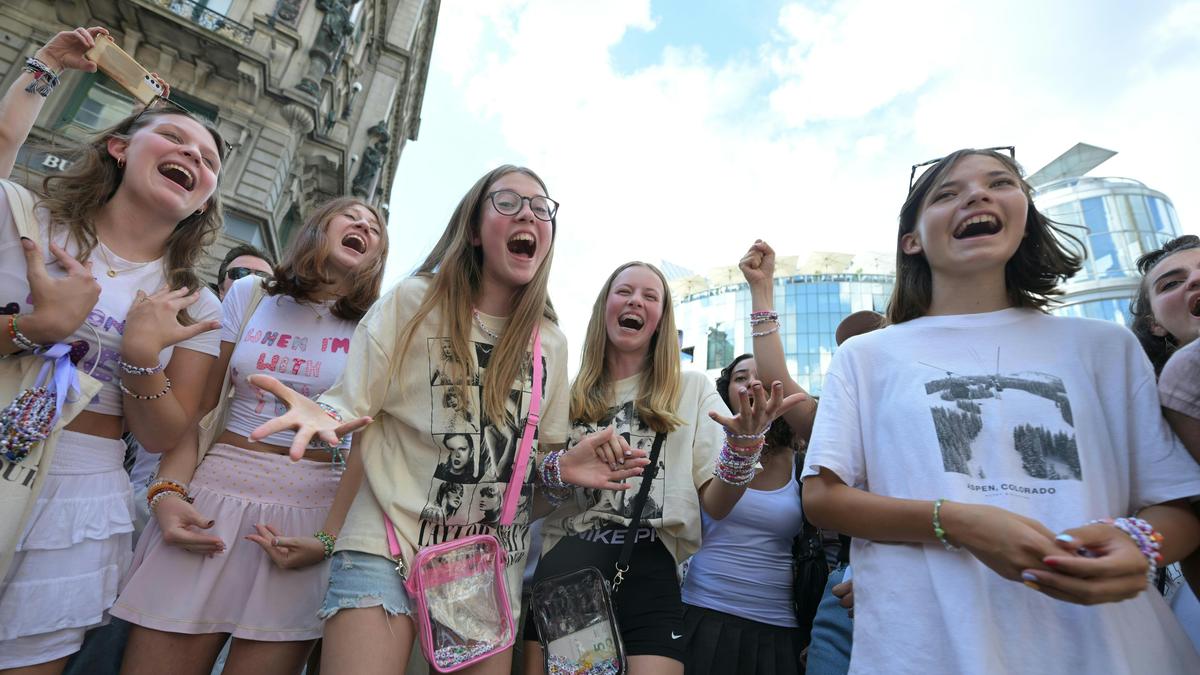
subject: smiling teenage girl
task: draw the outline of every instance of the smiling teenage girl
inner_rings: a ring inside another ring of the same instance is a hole
[[[286,457],[294,435],[285,431],[255,442],[247,438],[255,428],[275,415],[283,405],[246,381],[246,374],[268,370],[306,396],[315,398],[334,382],[344,367],[356,324],[379,294],[388,241],[380,213],[357,199],[343,196],[318,207],[296,234],[272,282],[265,284],[255,275],[235,282],[223,304],[222,352],[206,388],[205,410],[217,406],[227,369],[234,389],[226,426],[197,467],[193,444],[185,444],[168,453],[150,490],[156,522],[139,541],[133,571],[112,612],[134,624],[123,667],[129,673],[151,672],[208,673],[228,635],[234,638],[226,667],[262,673],[298,672],[322,626],[317,616],[328,577],[321,544],[311,533],[322,531],[341,478],[339,451],[311,447],[299,463]],[[279,534],[307,538],[318,555],[280,570],[255,542],[271,550]],[[253,298],[262,297],[248,317]]]
[[[358,325],[343,376],[319,401],[350,422],[342,426],[318,405],[263,376],[254,381],[284,399],[291,408],[287,414],[258,428],[255,439],[288,428],[295,429],[294,458],[315,434],[335,442],[335,430],[376,418],[359,436],[366,477],[340,532],[322,617],[327,617],[322,654],[322,673],[396,673],[406,664],[414,635],[413,608],[390,554],[384,515],[393,523],[406,562],[418,549],[475,534],[495,534],[508,552],[507,581],[512,607],[519,607],[521,578],[528,541],[527,513],[519,513],[511,526],[497,522],[510,481],[518,481],[528,495],[536,462],[529,461],[524,475],[514,475],[514,448],[528,412],[533,379],[529,354],[532,329],[539,327],[545,376],[537,441],[541,451],[563,444],[567,428],[565,344],[546,290],[555,237],[556,203],[549,199],[543,182],[529,169],[503,165],[480,178],[461,200],[440,240],[418,271],[380,299]],[[640,467],[612,471],[597,460],[591,442],[561,458],[563,478],[598,487],[640,472]],[[470,434],[481,456],[492,458],[477,477],[444,472],[454,450],[442,440],[454,434]],[[507,673],[510,657],[506,651],[467,669],[472,673]],[[441,414],[446,392],[451,389],[471,416]]]
[[[219,307],[214,296],[202,288],[194,269],[204,245],[212,240],[221,224],[217,181],[224,144],[216,131],[184,113],[166,109],[147,111],[126,119],[80,148],[69,170],[46,177],[37,217],[42,247],[17,236],[9,203],[0,195],[0,304],[15,311],[8,323],[21,332],[21,340],[0,342],[0,353],[12,354],[32,344],[70,343],[83,356],[79,368],[94,371],[104,384],[99,393],[60,437],[45,483],[0,590],[0,669],[44,664],[43,672],[59,672],[62,658],[78,650],[86,629],[103,621],[130,558],[132,522],[130,481],[122,466],[125,448],[120,435],[127,429],[152,453],[170,449],[194,421],[200,405],[200,391],[218,352]],[[0,175],[6,176],[45,99],[36,90],[26,91],[35,74],[22,73],[0,103]],[[40,63],[56,72],[64,68],[95,69],[81,56],[105,30],[96,28],[59,33],[36,54]]]
[[[1198,658],[1159,595],[1145,591],[1153,544],[1141,527],[1162,532],[1161,555],[1166,563],[1188,554],[1200,541],[1200,525],[1183,500],[1200,493],[1200,471],[1160,419],[1152,369],[1129,331],[1105,322],[1048,316],[1044,311],[1059,280],[1076,272],[1080,262],[1060,244],[1054,228],[1034,207],[1014,161],[993,151],[961,150],[941,160],[916,182],[901,212],[895,288],[888,312],[891,326],[847,341],[833,357],[805,463],[804,508],[812,522],[854,536],[855,626],[851,672],[972,673],[1009,672],[1194,673]],[[1113,517],[1117,526],[1094,521]]]
[[[760,382],[739,388],[740,414],[731,419],[711,381],[698,372],[681,372],[677,337],[669,291],[662,273],[648,263],[632,262],[618,267],[605,283],[594,304],[578,376],[571,389],[572,440],[588,438],[598,430],[613,432],[632,446],[649,446],[659,432],[665,436],[641,520],[627,575],[613,599],[631,674],[683,673],[683,610],[675,565],[700,548],[701,508],[714,519],[724,519],[744,492],[761,446],[761,432],[774,417],[800,401],[799,395],[784,399],[778,382],[770,397]],[[535,573],[535,581],[591,566],[598,568],[611,583],[627,529],[640,478],[629,491],[574,490],[568,502],[544,521],[545,551]],[[542,672],[542,651],[536,642],[527,642],[526,672]],[[752,447],[723,449],[721,424],[732,434],[757,436],[753,439],[727,439],[730,443]],[[621,450],[607,445],[597,448],[613,467],[622,462]],[[532,621],[527,620],[525,634],[530,641],[538,634]],[[733,470],[734,462],[747,470]]]

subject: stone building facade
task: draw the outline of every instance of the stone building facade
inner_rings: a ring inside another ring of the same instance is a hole
[[[4,0],[0,5],[0,84],[6,91],[25,60],[54,33],[78,26],[105,25],[127,53],[172,84],[172,99],[214,122],[234,148],[223,167],[220,188],[226,215],[225,230],[204,261],[205,271],[212,275],[226,249],[241,242],[252,243],[278,256],[309,208],[331,197],[355,193],[386,210],[397,164],[405,143],[418,137],[422,99],[441,0]],[[50,97],[12,174],[20,182],[37,183],[49,172],[62,170],[68,160],[55,154],[53,145],[83,138],[116,122],[134,108],[133,100],[106,76],[70,71]]]

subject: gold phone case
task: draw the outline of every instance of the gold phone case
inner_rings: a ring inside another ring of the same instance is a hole
[[[150,75],[148,71],[119,47],[111,37],[102,35],[96,38],[96,46],[85,53],[85,58],[97,64],[98,68],[128,91],[138,100],[147,105],[157,96],[161,95],[163,91],[162,85]]]

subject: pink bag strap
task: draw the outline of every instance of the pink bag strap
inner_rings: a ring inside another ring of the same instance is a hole
[[[505,493],[500,520],[501,525],[510,525],[514,521],[520,493],[524,480],[535,433],[539,420],[543,379],[542,356],[540,337],[540,317],[539,324],[534,326],[533,333],[532,367],[533,373],[531,398],[525,427],[520,446],[514,462],[508,486]]]

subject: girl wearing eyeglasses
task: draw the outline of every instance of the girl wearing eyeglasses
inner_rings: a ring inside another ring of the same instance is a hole
[[[207,673],[228,636],[234,638],[226,667],[278,673],[298,672],[322,628],[317,615],[329,575],[322,543],[315,533],[323,530],[340,483],[348,442],[335,448],[310,447],[297,463],[287,457],[294,435],[285,431],[251,442],[249,433],[283,409],[283,404],[246,381],[247,374],[268,372],[308,398],[326,391],[344,369],[357,323],[378,296],[389,242],[379,210],[356,198],[342,196],[317,207],[295,234],[271,283],[253,275],[235,281],[224,301],[220,356],[206,386],[203,410],[218,406],[227,369],[233,392],[225,427],[198,464],[194,436],[166,454],[148,493],[155,520],[139,540],[132,571],[111,613],[134,624],[125,653],[124,668],[133,672],[148,670]],[[347,488],[342,514],[356,485]]]
[[[18,238],[12,210],[21,208],[0,194],[0,299],[6,331],[0,352],[10,358],[34,359],[38,347],[67,343],[80,371],[92,371],[104,384],[85,410],[68,424],[52,452],[43,453],[41,465],[27,468],[0,458],[0,475],[46,475],[18,541],[0,542],[0,551],[14,552],[0,586],[0,669],[39,666],[41,672],[60,672],[67,657],[80,649],[86,629],[103,622],[130,561],[132,525],[131,486],[123,464],[126,447],[120,436],[127,429],[151,452],[171,449],[198,415],[202,385],[216,360],[220,306],[194,272],[204,246],[213,240],[222,222],[217,182],[225,146],[214,128],[175,110],[150,110],[130,117],[75,148],[70,167],[43,180],[37,211],[22,214],[35,221],[40,241]],[[107,34],[101,27],[57,33],[29,59],[0,102],[0,176],[8,177],[20,148],[58,78],[51,76],[67,69],[95,71],[82,54]]]
[[[622,449],[630,445],[652,448],[656,435],[664,435],[645,505],[632,534],[627,533],[642,478],[630,482],[628,491],[574,489],[545,521],[543,555],[537,566],[535,581],[588,567],[597,567],[612,583],[625,539],[632,535],[636,540],[621,587],[613,596],[630,673],[635,675],[683,673],[685,654],[683,607],[675,566],[698,550],[702,526],[701,510],[717,521],[729,514],[749,483],[763,445],[763,431],[775,417],[801,401],[802,394],[784,398],[778,382],[770,393],[757,381],[738,388],[740,414],[732,417],[709,379],[699,372],[681,372],[678,340],[668,284],[660,271],[649,263],[631,262],[618,267],[606,281],[595,301],[584,344],[580,371],[571,388],[572,442],[591,437],[598,429],[612,433],[626,444],[605,444],[595,449],[613,468],[625,461]],[[526,618],[526,673],[543,672],[543,657],[533,619]],[[722,424],[732,436],[723,439]]]
[[[994,151],[960,150],[939,161],[916,181],[900,213],[896,284],[888,309],[888,327],[843,343],[830,365],[806,460],[803,507],[814,524],[854,536],[855,626],[850,672],[935,673],[1049,672],[1190,673],[1200,660],[1160,595],[1148,592],[1148,573],[1193,551],[1200,542],[1200,524],[1186,500],[1200,493],[1200,470],[1161,419],[1152,368],[1130,333],[1114,324],[1045,314],[1059,283],[1081,266],[1065,238],[1035,207],[1015,161]]]
[[[480,533],[495,534],[508,551],[507,588],[513,608],[519,607],[522,574],[529,536],[523,513],[510,526],[494,523],[510,481],[520,481],[528,493],[537,465],[532,456],[523,475],[514,475],[515,453],[491,445],[512,437],[511,429],[524,429],[532,389],[531,332],[539,327],[545,375],[535,451],[542,452],[562,446],[566,432],[566,347],[546,291],[555,238],[557,206],[540,178],[529,169],[505,165],[484,174],[462,197],[441,238],[418,271],[382,297],[360,321],[340,380],[315,403],[266,376],[254,376],[253,381],[285,402],[291,410],[251,433],[256,440],[289,428],[295,431],[291,453],[295,459],[314,436],[336,443],[337,436],[372,421],[356,438],[360,449],[351,455],[349,471],[366,473],[341,526],[337,536],[328,589],[320,615],[325,621],[321,669],[323,673],[392,673],[404,670],[415,636],[414,605],[391,558],[384,515],[391,522],[406,562],[421,548]],[[588,443],[579,451],[561,456],[562,478],[598,488],[640,472],[641,459],[616,472],[598,460]],[[460,434],[470,435],[480,457],[494,458],[469,475],[444,471],[456,450],[441,439]],[[506,651],[464,669],[464,673],[507,673],[512,656]],[[443,404],[450,390],[469,415],[444,415]]]

